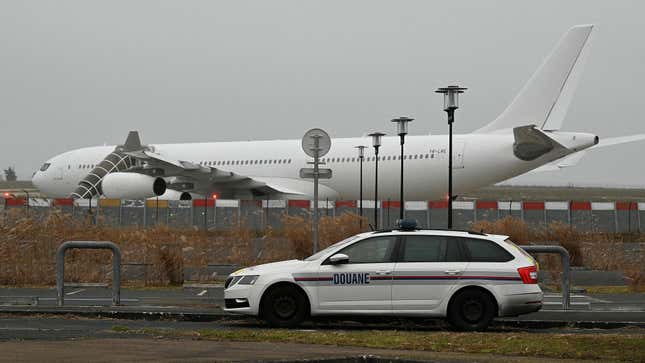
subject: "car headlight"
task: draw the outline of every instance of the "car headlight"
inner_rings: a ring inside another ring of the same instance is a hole
[[[259,275],[240,275],[236,276],[230,276],[226,279],[224,287],[226,289],[233,286],[237,284],[244,285],[252,285],[256,282],[259,277]]]
[[[243,276],[239,281],[238,284],[245,285],[252,285],[256,282],[259,277],[259,275],[245,275],[247,276]]]

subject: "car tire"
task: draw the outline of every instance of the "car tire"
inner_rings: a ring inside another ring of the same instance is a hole
[[[296,288],[286,285],[281,285],[270,289],[262,300],[262,317],[271,327],[290,328],[299,326],[307,317],[309,313],[308,309],[307,298],[304,293]]]
[[[458,330],[463,331],[485,331],[495,316],[496,312],[496,303],[490,294],[477,289],[468,289],[460,292],[453,298],[448,307],[448,320],[451,325]]]

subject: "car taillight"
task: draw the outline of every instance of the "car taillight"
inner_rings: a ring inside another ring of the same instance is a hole
[[[538,271],[536,265],[531,266],[518,268],[518,271],[521,278],[524,284],[537,284],[538,282]]]

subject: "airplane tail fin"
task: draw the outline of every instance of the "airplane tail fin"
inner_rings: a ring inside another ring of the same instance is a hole
[[[556,130],[560,129],[571,101],[584,65],[584,61],[588,52],[588,40],[594,25],[577,25],[568,30],[551,53],[544,61],[511,103],[494,121],[474,132],[479,133],[486,133],[504,130],[510,132],[514,127],[533,125],[542,130]]]

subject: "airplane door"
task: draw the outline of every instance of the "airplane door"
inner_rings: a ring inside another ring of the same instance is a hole
[[[465,142],[460,140],[454,140],[453,145],[453,169],[460,169],[464,168],[464,156]]]
[[[53,179],[56,180],[63,180],[63,169],[62,167],[58,167],[54,172],[54,176]]]

